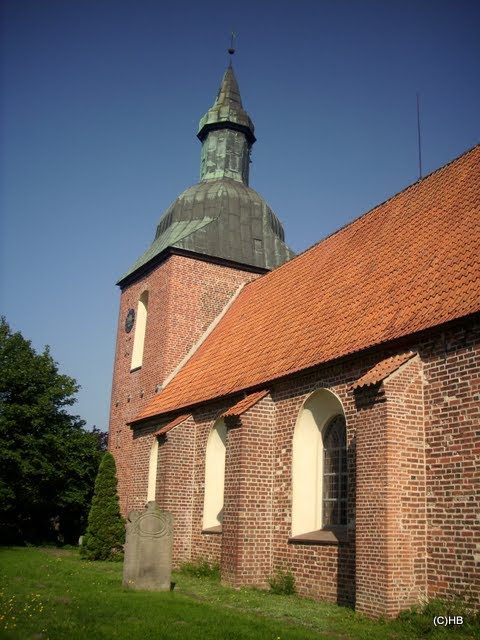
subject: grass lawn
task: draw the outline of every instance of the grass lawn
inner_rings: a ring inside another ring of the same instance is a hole
[[[199,578],[175,573],[176,588],[173,592],[161,593],[125,591],[121,585],[122,563],[89,562],[81,560],[77,552],[51,548],[0,548],[0,638],[11,640],[152,640],[156,639],[235,640],[253,639],[264,640],[347,640],[354,639],[375,640],[398,639],[467,639],[480,638],[480,629],[469,623],[460,628],[435,628],[428,619],[396,621],[371,621],[348,609],[323,604],[294,596],[281,596],[250,589],[235,590],[223,587],[213,578]]]

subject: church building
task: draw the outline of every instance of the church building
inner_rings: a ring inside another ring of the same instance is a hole
[[[391,616],[426,599],[453,595],[479,604],[480,584],[480,144],[296,256],[287,245],[282,224],[263,198],[249,186],[250,151],[255,141],[254,126],[242,103],[232,65],[226,71],[215,103],[200,121],[201,163],[200,182],[184,191],[160,218],[152,245],[119,280],[121,295],[112,395],[109,447],[116,459],[122,512],[125,516],[154,500],[174,517],[174,564],[203,559],[220,564],[222,581],[228,584],[264,587],[278,568],[292,573],[299,594],[350,606],[370,616]]]

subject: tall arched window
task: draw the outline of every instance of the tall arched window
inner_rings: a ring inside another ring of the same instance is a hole
[[[298,417],[293,436],[292,475],[292,537],[321,530],[346,525],[347,470],[346,465],[346,428],[342,404],[336,395],[326,389],[321,389],[310,396],[303,405]]]
[[[141,294],[138,305],[136,317],[134,341],[132,354],[131,369],[135,369],[142,366],[146,327],[148,311],[148,291],[146,290]]]
[[[220,419],[215,424],[209,435],[207,443],[205,467],[205,486],[203,520],[203,530],[221,527],[223,520],[224,486],[225,470],[226,442],[227,432],[224,420]]]
[[[346,432],[345,419],[343,415],[337,415],[330,420],[323,431],[323,466],[322,501],[322,528],[346,525],[347,473],[346,448]]]
[[[158,453],[159,447],[158,438],[154,437],[150,452],[149,465],[148,475],[147,496],[147,502],[155,501],[156,497],[157,467],[158,469]]]

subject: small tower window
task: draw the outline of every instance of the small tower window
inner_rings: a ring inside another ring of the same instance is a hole
[[[145,337],[148,309],[148,291],[146,290],[141,294],[137,309],[137,317],[135,329],[134,341],[131,365],[131,369],[135,369],[142,366]]]

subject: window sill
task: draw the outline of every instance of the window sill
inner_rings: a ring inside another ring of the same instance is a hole
[[[216,525],[218,526],[208,528],[201,531],[203,532],[200,533],[205,534],[222,534],[222,525]]]
[[[288,544],[306,544],[329,545],[339,545],[347,542],[348,538],[347,527],[341,527],[334,529],[329,529],[314,531],[292,537],[288,539]]]
[[[130,373],[135,372],[141,369],[142,367],[142,365],[141,365],[134,367],[130,369]]]

